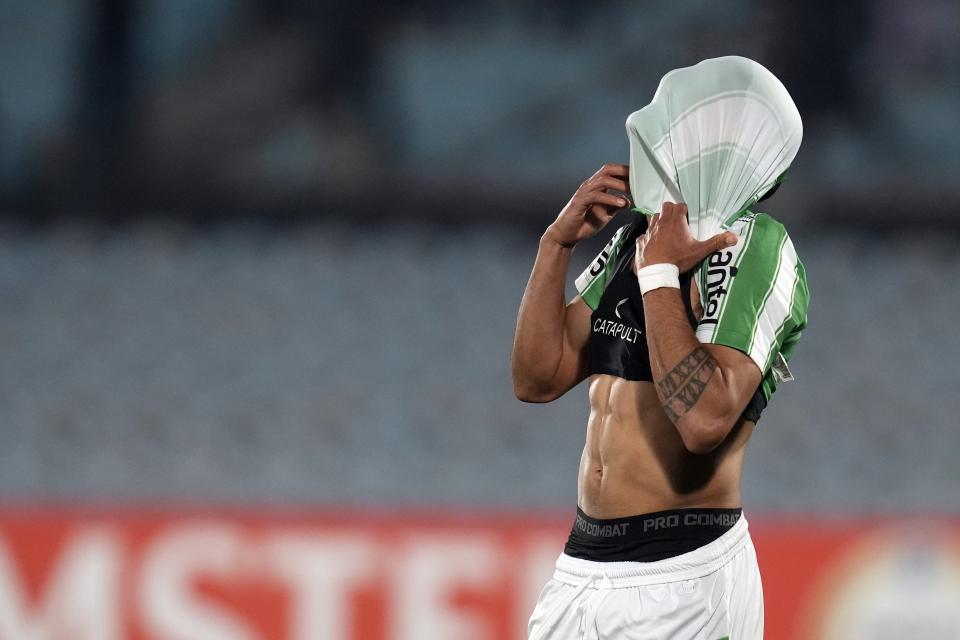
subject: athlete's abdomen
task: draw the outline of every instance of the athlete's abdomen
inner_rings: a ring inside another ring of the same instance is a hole
[[[687,507],[740,507],[739,485],[743,451],[753,426],[751,422],[741,421],[719,448],[707,454],[693,454],[686,449],[676,428],[664,414],[652,383],[626,380],[613,375],[592,375],[589,381],[591,413],[588,421],[586,442],[581,461],[578,488],[578,504],[585,513],[596,518],[613,518]]]

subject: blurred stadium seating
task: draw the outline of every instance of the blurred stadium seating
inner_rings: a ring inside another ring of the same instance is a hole
[[[205,233],[145,224],[118,231],[64,226],[36,234],[6,234],[0,240],[0,261],[5,382],[1,389],[6,447],[0,450],[0,494],[6,498],[117,499],[195,496],[217,500],[306,501],[367,504],[532,505],[570,508],[575,498],[574,470],[582,446],[586,407],[584,387],[551,405],[522,405],[511,396],[508,363],[515,313],[536,245],[536,234],[501,226],[468,226],[456,231],[423,224],[385,225],[370,231],[333,223],[280,231],[242,225]],[[779,389],[752,441],[745,479],[746,501],[757,511],[891,512],[960,510],[952,443],[956,426],[951,392],[960,385],[960,373],[948,354],[960,353],[957,336],[950,329],[957,302],[936,285],[960,277],[960,260],[950,239],[908,233],[886,238],[810,232],[794,240],[808,268],[813,297],[808,332],[792,366],[798,380]],[[582,266],[593,255],[584,250],[575,257]]]

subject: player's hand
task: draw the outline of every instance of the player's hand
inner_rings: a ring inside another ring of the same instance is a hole
[[[592,176],[583,182],[570,200],[543,236],[569,249],[582,240],[593,236],[603,229],[618,210],[628,206],[629,200],[623,195],[607,194],[607,188],[629,194],[629,170],[627,164],[606,164]]]
[[[723,232],[703,241],[696,240],[690,231],[687,220],[687,206],[683,203],[677,204],[666,202],[662,204],[661,212],[650,219],[646,234],[638,238],[636,244],[635,265],[638,270],[652,264],[667,263],[676,265],[681,273],[686,273],[712,253],[737,244],[737,236],[731,232]]]

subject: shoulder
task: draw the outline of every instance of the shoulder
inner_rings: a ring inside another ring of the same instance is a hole
[[[726,257],[733,265],[745,268],[750,272],[770,276],[785,268],[794,269],[800,262],[792,241],[784,225],[769,214],[758,212],[748,212],[729,225],[729,230],[737,235],[739,241],[729,251]]]
[[[785,239],[790,238],[784,225],[773,217],[766,213],[749,211],[731,223],[728,228],[742,239],[750,239],[756,241],[757,245],[782,244]]]
[[[750,212],[728,226],[738,237],[737,245],[712,254],[700,267],[698,283],[705,312],[700,325],[712,325],[718,330],[734,331],[745,337],[752,337],[758,320],[771,313],[778,316],[793,313],[804,316],[809,296],[804,269],[784,225],[767,214]],[[774,325],[779,325],[782,318],[778,318]]]
[[[634,220],[618,228],[610,239],[600,252],[587,266],[581,274],[575,281],[576,290],[592,309],[596,308],[609,277],[624,247],[636,228],[638,223]]]

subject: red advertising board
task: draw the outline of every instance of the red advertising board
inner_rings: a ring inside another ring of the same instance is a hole
[[[570,518],[565,514],[344,513],[338,510],[282,511],[263,509],[96,509],[8,508],[0,510],[0,640],[228,639],[233,640],[432,640],[465,639],[492,640],[525,638],[525,622],[563,544]],[[861,520],[781,519],[756,516],[749,518],[764,580],[767,638],[802,639],[960,638],[960,523],[951,520],[910,518]]]

